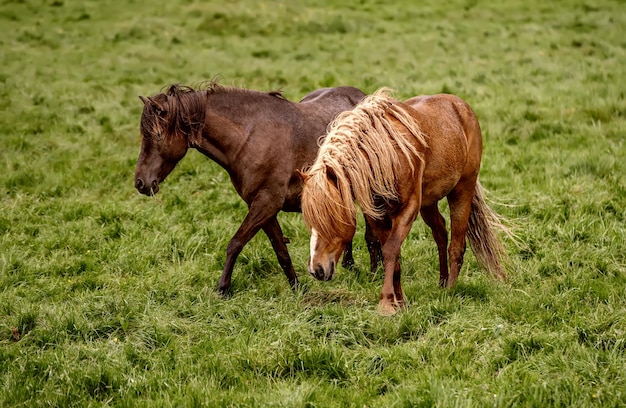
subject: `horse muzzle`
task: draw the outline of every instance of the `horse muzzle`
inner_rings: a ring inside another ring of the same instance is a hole
[[[146,184],[143,179],[139,178],[138,177],[135,181],[135,188],[142,194],[149,196],[151,196],[155,194],[159,191],[159,184],[156,179],[155,181],[154,179],[151,183]]]
[[[318,263],[316,267],[313,267],[312,263],[309,263],[309,271],[312,276],[321,281],[329,281],[333,278],[335,271],[335,262],[331,261],[328,267],[325,268],[321,263]]]

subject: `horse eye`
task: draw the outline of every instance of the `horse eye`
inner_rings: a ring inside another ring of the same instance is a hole
[[[151,134],[152,139],[156,141],[161,141],[164,137],[163,132],[161,128],[153,128]]]

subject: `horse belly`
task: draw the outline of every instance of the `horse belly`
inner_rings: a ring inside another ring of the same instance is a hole
[[[467,160],[467,146],[464,138],[457,140],[451,138],[444,143],[434,143],[425,161],[425,166],[422,178],[422,206],[426,206],[434,204],[443,198],[447,196],[458,183],[462,176]]]
[[[460,179],[460,173],[450,173],[435,179],[430,178],[426,181],[426,177],[422,184],[422,207],[433,205],[448,195],[457,184]]]
[[[296,195],[289,195],[285,200],[283,204],[283,206],[281,210],[285,212],[301,212],[301,207],[300,194]]]
[[[301,212],[301,196],[303,187],[303,183],[302,179],[299,174],[294,172],[291,177],[288,184],[286,196],[282,206],[281,210],[285,212]]]

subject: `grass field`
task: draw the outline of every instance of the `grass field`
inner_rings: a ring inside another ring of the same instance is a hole
[[[2,0],[0,8],[0,406],[169,406],[394,407],[626,406],[626,3],[622,1],[378,1],[150,1]],[[418,220],[403,248],[403,283],[409,307],[391,318],[376,315],[382,275],[371,276],[361,227],[355,245],[356,271],[340,270],[332,283],[317,282],[307,274],[308,236],[299,213],[279,215],[303,289],[292,294],[266,237],[260,233],[242,252],[234,270],[232,298],[223,299],[215,292],[228,241],[247,212],[222,169],[195,151],[190,152],[151,199],[133,190],[133,172],[139,149],[140,95],[150,95],[175,82],[193,85],[220,75],[223,84],[262,90],[282,89],[294,101],[322,86],[354,85],[369,93],[384,85],[393,88],[400,99],[424,93],[452,92],[464,98],[475,108],[483,128],[485,145],[481,177],[497,211],[513,221],[522,246],[508,241],[510,283],[497,283],[480,270],[470,250],[456,289],[439,289],[436,247],[425,224]]]

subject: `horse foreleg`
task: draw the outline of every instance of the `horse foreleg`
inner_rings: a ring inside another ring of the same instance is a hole
[[[426,224],[431,228],[432,234],[438,249],[438,253],[440,274],[439,285],[445,287],[448,280],[448,261],[447,254],[448,236],[445,223],[445,220],[441,214],[436,203],[432,205],[421,209],[421,215]]]
[[[342,263],[342,267],[347,268],[345,269],[350,269],[354,266],[353,247],[352,241],[349,241],[346,245],[346,246],[343,253]]]
[[[378,264],[382,262],[382,251],[381,244],[379,240],[376,236],[370,223],[366,216],[365,223],[365,239],[367,246],[370,258],[370,270],[373,275],[378,268]]]
[[[366,224],[371,228],[370,232],[378,242],[381,247],[381,251],[383,258],[384,279],[379,302],[378,309],[379,314],[384,315],[391,315],[396,312],[397,298],[394,286],[393,274],[399,273],[399,261],[398,263],[399,254],[397,254],[388,247],[387,243],[392,227],[392,222],[387,214],[382,219],[375,219],[366,215]],[[392,269],[391,273],[387,272]]]
[[[372,274],[376,272],[378,265],[382,260],[382,254],[381,245],[372,228],[369,222],[365,216],[365,239],[370,259],[370,270]],[[342,262],[342,267],[349,269],[355,265],[353,254],[353,243],[351,241],[346,244],[343,255]]]
[[[275,215],[262,227],[269,239],[276,254],[278,261],[286,276],[292,289],[296,289],[298,285],[298,280],[286,245],[286,241],[279,223]]]
[[[401,283],[400,252],[402,240],[395,237],[395,234],[391,234],[389,240],[383,244],[382,250],[384,259],[384,277],[378,309],[379,313],[383,315],[389,315],[393,314],[405,305]]]
[[[391,228],[381,234],[377,234],[382,244],[382,250],[384,269],[384,279],[378,309],[381,314],[385,315],[394,314],[400,308],[404,307],[405,302],[401,285],[401,274],[400,261],[401,245],[409,233],[412,225],[419,212],[419,199],[413,199],[395,219],[391,220]]]
[[[233,269],[236,259],[244,247],[256,234],[259,230],[271,217],[275,217],[279,209],[274,209],[265,202],[259,200],[254,202],[249,206],[249,211],[241,225],[235,234],[228,243],[226,251],[226,259],[222,274],[218,283],[218,291],[223,294],[227,293],[230,288]]]
[[[454,286],[458,278],[463,263],[466,246],[466,236],[471,208],[471,204],[474,192],[475,183],[460,183],[448,196],[448,200],[450,209],[451,231],[450,245],[448,250],[450,267],[449,277],[445,285],[449,288]],[[471,188],[467,187],[471,184]]]

